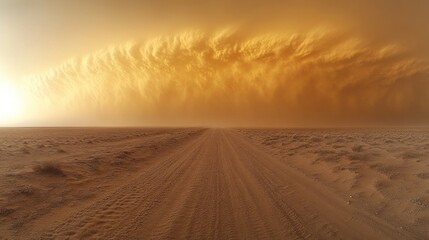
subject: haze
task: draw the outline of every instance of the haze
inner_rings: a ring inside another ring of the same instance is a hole
[[[390,124],[401,125],[427,125],[429,118],[429,54],[428,41],[429,3],[425,1],[326,1],[322,3],[314,1],[251,2],[247,1],[159,1],[155,3],[147,1],[4,1],[0,2],[0,74],[1,98],[0,125],[7,126],[251,126],[326,126]]]
[[[211,0],[138,0],[0,0],[0,239],[402,239],[429,239],[429,0],[303,0],[299,1]]]

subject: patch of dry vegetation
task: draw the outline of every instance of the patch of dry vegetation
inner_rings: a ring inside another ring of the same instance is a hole
[[[40,173],[41,174],[45,174],[59,176],[65,176],[65,173],[62,168],[60,164],[52,161],[45,161],[47,162],[43,162],[33,167],[34,172]]]
[[[354,161],[363,160],[367,157],[365,155],[356,153],[353,153],[348,156],[349,158],[349,160]]]
[[[411,151],[406,151],[402,153],[403,160],[404,159],[418,158],[419,156],[419,154],[417,152],[413,151],[409,150]]]
[[[57,149],[57,153],[66,153],[66,151],[65,150],[60,148],[61,149]]]
[[[6,216],[13,212],[15,210],[8,208],[4,207],[0,207],[0,216]]]
[[[30,154],[29,148],[28,150],[26,147],[22,147],[24,148],[21,148],[21,152],[24,154]]]
[[[352,151],[357,152],[362,152],[363,148],[363,146],[361,145],[355,145],[352,147]]]
[[[122,159],[127,158],[130,153],[131,152],[126,151],[122,151],[117,154],[117,158],[118,158]]]
[[[23,185],[25,186],[21,186],[16,189],[16,193],[23,195],[27,195],[28,196],[33,194],[34,193],[33,188],[31,185]]]

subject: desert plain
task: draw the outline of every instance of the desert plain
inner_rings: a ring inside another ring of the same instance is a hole
[[[429,130],[420,128],[408,129],[253,129],[159,128],[1,128],[0,136],[0,239],[429,239]]]

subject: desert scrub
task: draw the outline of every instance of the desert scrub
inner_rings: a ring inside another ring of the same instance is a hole
[[[357,152],[361,152],[363,148],[363,146],[361,145],[355,145],[352,147],[352,151]]]
[[[310,138],[310,142],[320,142],[323,140],[319,137],[316,137],[314,136]]]
[[[61,176],[65,176],[65,174],[62,168],[59,163],[57,163],[50,161],[46,161],[48,162],[43,162],[35,166],[34,166],[33,170],[38,173],[45,174]]]
[[[8,208],[4,207],[0,207],[0,216],[6,216],[13,212],[15,210]]]
[[[406,151],[401,154],[401,155],[403,159],[417,158],[419,157],[419,153],[415,151]]]
[[[16,192],[19,194],[26,195],[28,196],[34,194],[33,189],[31,185],[23,185],[25,186],[21,186],[17,188]]]
[[[29,149],[25,148],[27,147],[22,147],[24,148],[21,148],[21,152],[25,154],[29,154],[30,153]]]
[[[114,158],[111,162],[112,165],[117,165],[118,166],[123,164],[124,162],[125,161],[121,158]]]
[[[355,161],[360,160],[364,160],[365,158],[365,156],[361,154],[353,153],[348,156],[349,158],[349,160]]]
[[[67,152],[63,149],[59,148],[58,150],[57,148],[57,153],[65,153]]]
[[[129,157],[127,156],[131,153],[127,151],[122,151],[117,154],[117,158],[123,159],[127,157]]]

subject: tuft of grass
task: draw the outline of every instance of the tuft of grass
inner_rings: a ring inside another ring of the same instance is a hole
[[[65,174],[60,165],[57,163],[51,161],[47,161],[39,164],[34,167],[33,170],[38,173],[52,175],[61,176],[65,176]]]

